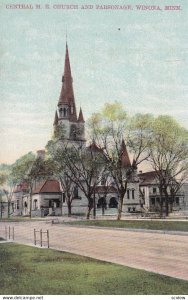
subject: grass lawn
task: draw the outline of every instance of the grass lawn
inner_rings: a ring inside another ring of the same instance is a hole
[[[181,280],[144,271],[122,266],[68,253],[47,249],[41,249],[28,246],[6,243],[8,244],[0,244],[0,267],[1,273],[0,288],[1,294],[9,294],[13,295],[22,294],[28,295],[33,294],[51,295],[49,294],[60,295],[100,294],[139,295],[145,295],[168,294],[172,295],[181,294],[188,294],[188,282]]]
[[[23,222],[30,221],[35,222],[33,221],[38,221],[41,219],[39,218],[40,219],[35,218],[25,217],[18,217],[20,216],[16,217],[4,218],[0,219],[0,222],[7,222],[5,221],[10,222]]]
[[[119,221],[115,220],[83,220],[85,221],[80,221],[66,222],[66,224],[75,225],[93,226],[108,227],[125,228],[144,229],[161,230],[182,231],[187,231],[188,233],[188,222],[184,221],[168,221],[140,220],[123,220]]]

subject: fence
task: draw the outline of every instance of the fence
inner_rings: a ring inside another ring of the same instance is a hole
[[[14,227],[8,226],[8,230],[6,225],[5,227],[5,240],[14,240],[15,236],[15,234]]]
[[[44,243],[47,243],[47,247],[49,248],[49,230],[45,231],[42,231],[42,229],[38,230],[34,229],[34,244],[36,247],[38,241],[39,243],[39,244],[42,248],[44,245]],[[46,240],[44,240],[44,235],[46,238]]]

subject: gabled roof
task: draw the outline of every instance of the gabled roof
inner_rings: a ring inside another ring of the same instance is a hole
[[[41,182],[34,188],[33,193],[33,194],[46,193],[60,193],[62,192],[60,186],[59,182],[57,180],[49,179]]]
[[[103,150],[97,146],[97,145],[94,140],[88,147],[87,145],[87,149],[94,152],[103,152]]]
[[[29,188],[29,186],[27,182],[25,181],[23,182],[22,182],[18,185],[16,187],[13,192],[16,193],[21,192],[25,190],[28,190]]]
[[[148,171],[150,172],[140,173],[138,175],[141,187],[142,186],[153,184],[157,184],[157,176],[156,171]]]
[[[121,154],[120,152],[121,158],[121,163],[122,167],[126,168],[130,168],[131,167],[131,163],[129,157],[125,143],[125,142],[126,141],[122,140],[121,149]]]

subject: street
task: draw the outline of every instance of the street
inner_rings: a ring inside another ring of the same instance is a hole
[[[34,245],[34,229],[46,231],[49,228],[49,237],[50,248],[86,256],[131,267],[145,270],[183,279],[188,280],[188,236],[184,235],[175,235],[160,233],[137,232],[114,229],[88,228],[59,224],[52,225],[44,221],[37,221],[33,222],[0,222],[0,236],[5,237],[5,226],[10,226],[11,230],[11,239],[12,237],[12,229],[14,226],[14,241],[21,244]],[[46,242],[46,235],[43,235],[44,239],[44,245]],[[37,235],[37,239],[39,239],[40,235],[38,231]],[[37,245],[40,246],[38,241]]]

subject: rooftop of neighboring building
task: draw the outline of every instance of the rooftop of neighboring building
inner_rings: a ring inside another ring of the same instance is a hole
[[[36,186],[33,190],[33,194],[46,193],[61,193],[62,191],[60,185],[60,183],[56,180],[52,179],[48,179],[43,181],[42,181],[36,185]]]
[[[25,181],[23,182],[22,182],[16,186],[15,190],[14,188],[14,193],[22,192],[27,191],[28,191],[29,187],[28,183]]]
[[[138,175],[140,183],[140,186],[150,185],[153,184],[157,184],[157,180],[156,171],[150,171],[148,172],[143,173],[141,171]]]

